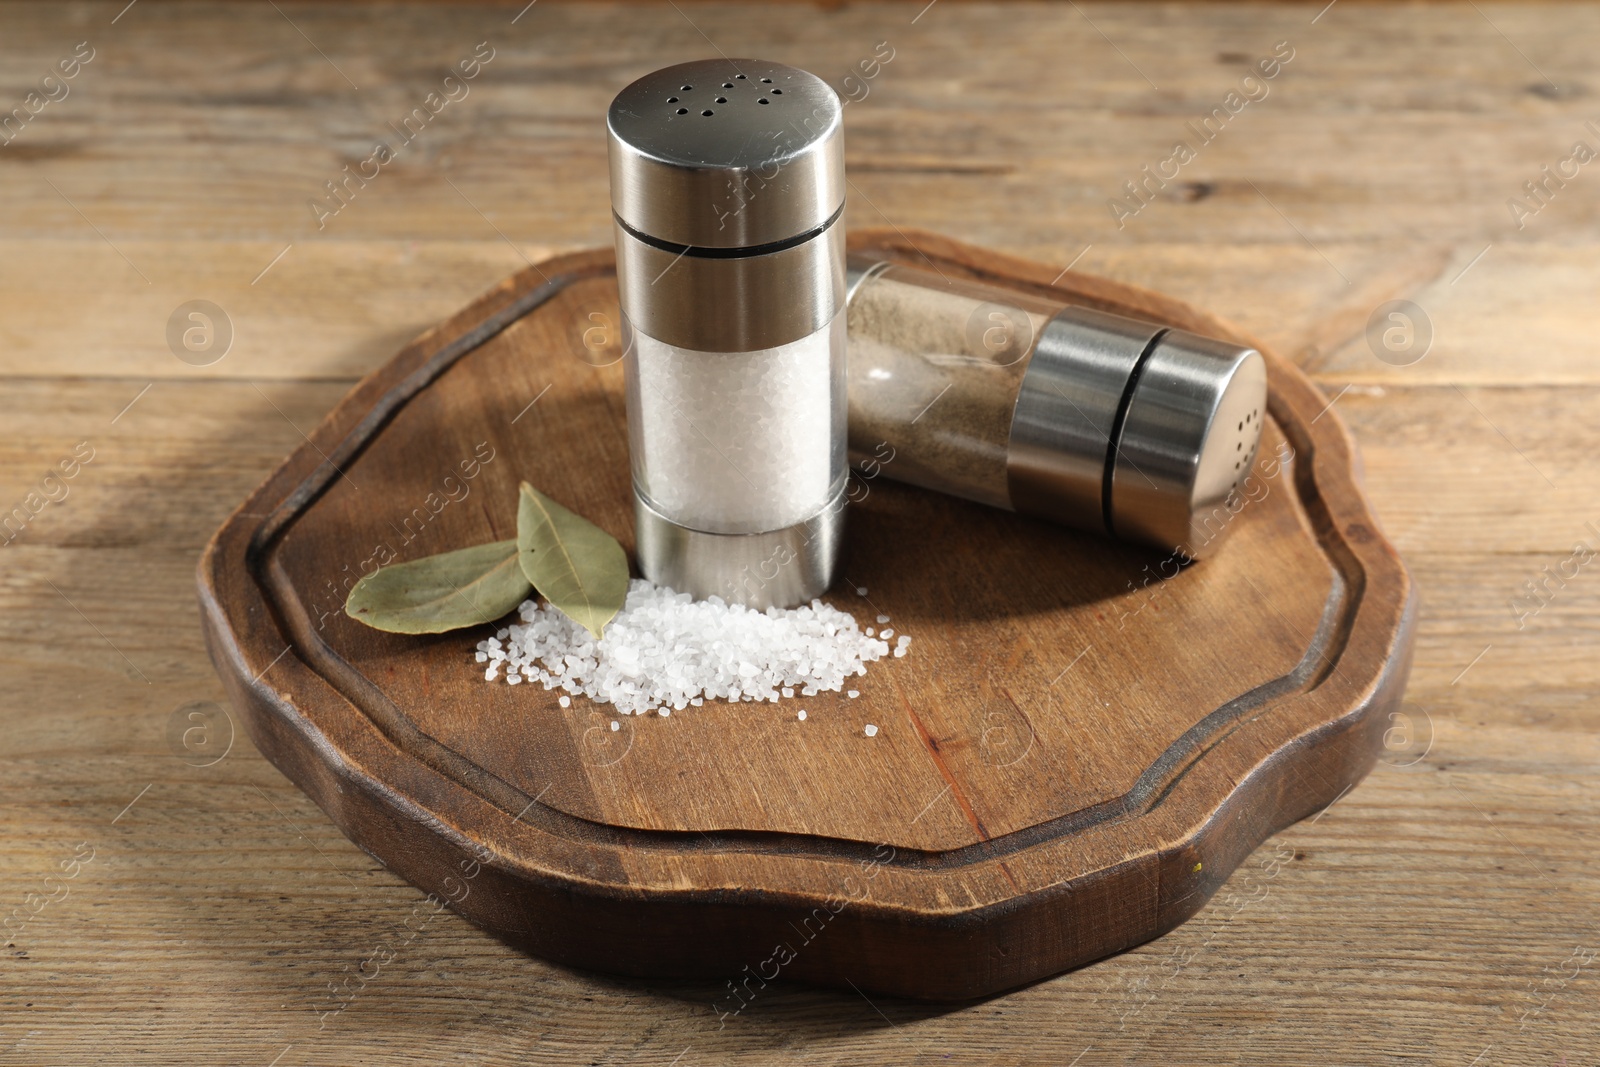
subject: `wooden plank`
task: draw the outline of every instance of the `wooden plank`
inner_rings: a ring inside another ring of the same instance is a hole
[[[0,778],[0,917],[85,840],[101,850],[76,882],[11,941],[0,985],[0,1061],[141,1063],[433,1063],[460,1056],[486,1062],[735,1063],[1124,1062],[1353,1063],[1577,1063],[1600,1042],[1594,968],[1564,963],[1593,927],[1596,734],[1592,642],[1600,592],[1588,567],[1519,632],[1505,600],[1566,554],[1593,514],[1595,397],[1587,312],[1600,270],[1591,167],[1518,231],[1504,203],[1584,134],[1597,10],[1553,3],[1404,5],[1309,4],[1078,5],[969,3],[859,3],[834,7],[677,4],[726,51],[775,54],[834,80],[882,39],[898,50],[863,102],[848,107],[852,224],[918,225],[1063,267],[1091,243],[1078,267],[1167,292],[1228,318],[1317,372],[1362,445],[1373,504],[1424,591],[1411,701],[1432,717],[1434,746],[1411,768],[1386,763],[1324,816],[1267,842],[1200,916],[1153,944],[993,1002],[942,1013],[779,984],[719,1030],[720,983],[619,983],[525,958],[442,911],[323,1029],[328,984],[399,941],[421,895],[355,849],[245,741],[213,768],[190,767],[166,748],[166,717],[183,703],[222,697],[200,645],[189,581],[204,536],[301,438],[247,383],[254,381],[305,430],[400,343],[517,268],[522,258],[439,176],[447,174],[530,258],[607,239],[602,140],[592,130],[612,92],[653,65],[706,54],[706,40],[670,5],[537,5],[519,21],[471,98],[320,235],[303,201],[429,86],[434,71],[523,7],[279,4],[362,88],[358,94],[268,5],[138,3],[86,5],[11,3],[0,8],[0,105],[14,106],[49,64],[86,37],[102,50],[72,90],[0,157],[0,484],[15,502],[78,440],[93,439],[101,458],[0,557],[0,703],[9,741]],[[1176,190],[1117,231],[1104,200],[1281,38],[1298,52],[1272,91],[1182,175],[1215,190]],[[248,324],[233,355],[201,371],[173,360],[161,336],[176,304],[214,298]],[[1421,302],[1439,325],[1437,348],[1415,367],[1382,366],[1358,336],[1380,299]],[[153,678],[148,688],[41,577],[50,577]],[[1551,489],[1448,388],[1453,382],[1555,481]],[[45,182],[54,181],[153,281],[161,300]],[[296,247],[252,289],[247,283],[289,242]],[[1317,248],[1253,195],[1253,180]],[[161,381],[112,427],[108,421],[155,378]]]

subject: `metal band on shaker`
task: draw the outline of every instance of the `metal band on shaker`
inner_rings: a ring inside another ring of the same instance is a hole
[[[1069,307],[1053,318],[1042,330],[1019,388],[1007,454],[1007,483],[1013,509],[1095,532],[1107,532],[1102,496],[1108,455],[1130,376],[1162,327],[1084,308]]]
[[[843,226],[836,220],[808,241],[782,250],[754,256],[700,256],[691,251],[674,253],[641,240],[619,223],[615,226],[618,281],[623,307],[628,308],[635,328],[660,341],[695,351],[744,352],[773,348],[805,337],[830,323],[844,303]]]

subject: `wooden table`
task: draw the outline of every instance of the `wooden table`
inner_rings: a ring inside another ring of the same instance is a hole
[[[591,1064],[1232,1063],[1577,1064],[1600,1048],[1595,692],[1600,388],[1588,327],[1600,274],[1600,171],[1572,159],[1575,141],[1600,149],[1592,58],[1600,10],[1546,5],[1027,5],[970,3],[807,5],[177,5],[0,5],[0,108],[23,107],[0,151],[0,516],[24,507],[0,555],[0,711],[6,725],[0,792],[0,1063],[587,1063]],[[442,910],[356,849],[231,728],[198,628],[192,569],[210,531],[365,371],[528,259],[610,240],[601,116],[615,90],[650,68],[716,51],[770,56],[815,70],[846,92],[852,224],[912,226],[1153,287],[1229,317],[1308,368],[1365,449],[1367,489],[1423,590],[1417,657],[1406,709],[1381,768],[1333,807],[1270,841],[1195,920],[1151,945],[1007,996],[956,1010],[784,987],[719,1028],[710,984],[636,983],[570,971],[515,953]],[[223,308],[233,343],[197,334],[168,346],[169,319],[193,299]],[[410,140],[392,163],[331,201],[323,184],[355,169],[410,116]],[[1131,201],[1122,184],[1157,173],[1212,108],[1215,133],[1174,176]],[[414,113],[474,51],[492,56],[438,113]],[[1252,65],[1278,51],[1276,77],[1239,85]],[[330,984],[360,993],[335,1015]],[[38,84],[63,59],[75,77]]]

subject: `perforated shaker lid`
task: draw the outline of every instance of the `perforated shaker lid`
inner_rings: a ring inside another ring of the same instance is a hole
[[[608,123],[612,208],[623,227],[650,244],[742,250],[799,241],[831,223],[842,210],[845,192],[841,103],[832,89],[818,77],[793,67],[761,60],[718,58],[670,66],[644,76],[623,89],[609,106]]]
[[[1266,411],[1267,383],[1265,362],[1256,350],[1174,329],[1165,332],[1140,367],[1116,444],[1108,517],[1115,536],[1176,547],[1193,559],[1208,556],[1230,530],[1251,489],[1247,483],[1255,461]]]

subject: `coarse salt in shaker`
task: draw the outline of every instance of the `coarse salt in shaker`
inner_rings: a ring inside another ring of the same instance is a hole
[[[909,266],[851,256],[848,269],[849,441],[852,461],[890,478],[1203,559],[1233,525],[1258,449],[1266,403],[1266,368],[1259,352],[1203,336]]]
[[[758,60],[718,59],[675,65],[645,76],[618,93],[608,113],[611,190],[624,336],[628,415],[639,563],[647,579],[699,598],[713,596],[759,608],[795,606],[822,594],[831,581],[839,553],[846,471],[842,114],[837,96],[822,80],[800,69]]]

